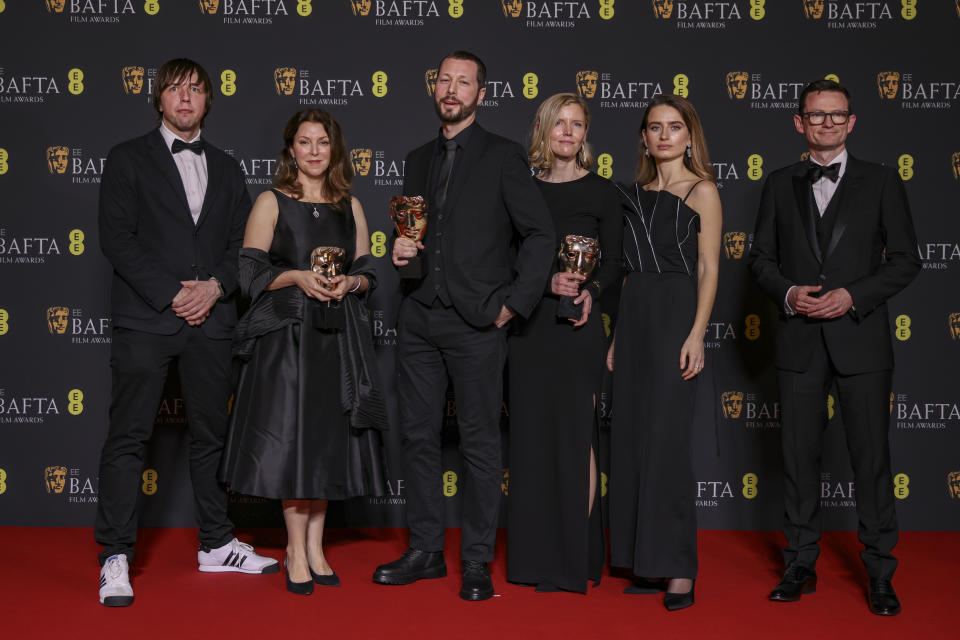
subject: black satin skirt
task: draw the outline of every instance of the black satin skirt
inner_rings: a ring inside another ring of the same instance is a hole
[[[316,329],[309,323],[295,323],[258,337],[251,359],[242,366],[233,405],[221,466],[221,478],[234,492],[274,499],[341,499],[369,495],[384,495],[386,477],[381,433],[374,429],[352,429],[340,399],[340,361],[337,331]]]

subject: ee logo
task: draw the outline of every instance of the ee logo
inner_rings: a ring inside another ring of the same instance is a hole
[[[682,73],[674,76],[673,80],[674,84],[674,94],[685,98],[689,96],[689,77]]]
[[[82,93],[85,87],[83,83],[84,75],[83,71],[78,68],[74,68],[68,71],[68,89],[71,94],[78,95]]]
[[[613,18],[615,13],[614,6],[615,0],[599,0],[599,14],[601,18],[605,20],[609,20]]]
[[[144,4],[144,11],[149,15],[156,15],[160,9],[158,0],[147,0]]]
[[[605,336],[609,338],[611,334],[611,325],[612,321],[611,316],[607,313],[601,313],[601,317],[603,324]]]
[[[743,476],[742,481],[743,486],[742,491],[743,496],[748,499],[754,499],[758,494],[758,490],[757,486],[758,482],[758,476],[753,473],[748,473]]]
[[[760,317],[756,314],[748,314],[745,318],[745,327],[744,334],[747,339],[752,341],[757,340],[760,336]]]
[[[371,253],[377,258],[385,256],[387,251],[386,244],[387,237],[385,233],[381,231],[377,231],[371,234]]]
[[[913,169],[915,162],[911,154],[903,154],[898,159],[898,173],[903,181],[908,181],[913,177],[914,173],[914,169]]]
[[[756,21],[762,20],[765,16],[765,0],[750,0],[750,9],[749,14],[752,19]]]
[[[158,474],[155,469],[147,468],[142,475],[143,483],[141,487],[142,492],[146,495],[154,495],[158,489]]]
[[[297,0],[297,6],[296,10],[299,15],[303,17],[309,16],[312,12],[312,8],[311,4],[312,0]]]
[[[835,74],[830,73],[832,74],[827,74],[823,79],[830,80],[839,84],[840,82],[839,77]]]
[[[605,497],[608,492],[608,478],[607,473],[601,472],[601,497]]]
[[[0,147],[0,175],[5,174],[8,170],[8,160],[9,156],[8,152],[4,149]]]
[[[7,474],[4,469],[0,468],[0,496],[5,492],[7,487],[6,484]],[[4,7],[3,6],[2,0],[0,0],[0,11],[2,11]]]
[[[235,94],[237,90],[236,82],[237,78],[236,72],[230,69],[225,69],[220,76],[222,82],[220,88],[222,94],[226,96],[231,96]]]
[[[9,313],[4,309],[0,308],[0,335],[4,335],[8,332],[9,328]]]
[[[4,0],[0,0],[0,13],[2,13],[6,8],[6,6]],[[0,493],[4,492],[3,491],[2,485],[2,481],[0,481]],[[2,474],[2,469],[0,469],[0,474]]]
[[[604,178],[611,178],[613,174],[613,157],[609,154],[606,153],[598,155],[597,159],[597,173]]]
[[[893,480],[894,484],[894,496],[897,498],[902,500],[908,498],[910,491],[908,485],[909,485],[910,479],[908,475],[900,472],[899,474],[895,475]]]
[[[448,12],[450,16],[456,19],[462,17],[464,13],[463,0],[449,0],[449,5]]]
[[[909,340],[912,334],[911,328],[911,319],[908,315],[903,314],[896,316],[895,323],[895,335],[898,340],[903,341]]]
[[[522,79],[523,85],[523,90],[522,92],[525,98],[532,99],[538,95],[539,91],[538,87],[539,77],[534,73],[530,72],[525,74]]]
[[[81,255],[85,249],[84,243],[85,235],[83,231],[78,229],[74,229],[69,232],[68,237],[69,242],[68,249],[72,255],[77,256]]]
[[[372,92],[376,97],[381,98],[387,94],[388,90],[387,84],[388,76],[384,71],[376,71],[372,76],[373,85],[372,88]]]
[[[84,395],[80,389],[72,389],[67,393],[68,403],[68,412],[72,415],[76,416],[83,412],[84,406],[82,402]]]
[[[449,498],[457,494],[457,483],[458,477],[456,473],[452,470],[444,473],[442,477],[443,481],[443,495]]]
[[[913,20],[917,15],[917,7],[916,9],[917,0],[901,0],[902,7],[901,12],[902,17],[906,20]]]
[[[763,163],[763,157],[759,154],[751,154],[747,159],[748,168],[747,173],[748,178],[755,181],[759,180],[763,175],[763,171],[762,167]]]
[[[832,394],[828,394],[827,401],[827,410],[828,420],[830,420],[834,417],[835,413],[835,399]]]

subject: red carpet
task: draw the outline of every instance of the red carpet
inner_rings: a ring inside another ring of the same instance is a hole
[[[90,528],[30,528],[0,527],[0,565],[5,585],[0,601],[0,635],[4,638],[47,638],[63,640],[82,638],[259,638],[275,640],[302,638],[517,638],[538,637],[618,639],[657,635],[668,638],[960,638],[956,575],[960,533],[911,532],[902,534],[896,551],[901,563],[894,582],[905,610],[899,617],[883,618],[870,614],[865,603],[865,575],[857,554],[860,547],[853,532],[827,533],[819,565],[819,591],[795,603],[771,603],[765,596],[778,579],[780,534],[773,532],[704,531],[700,533],[700,572],[694,608],[671,613],[662,608],[660,595],[627,596],[620,593],[627,581],[605,575],[602,584],[585,595],[565,593],[542,594],[505,582],[505,546],[501,539],[492,573],[498,596],[488,602],[470,603],[459,600],[459,531],[450,531],[447,547],[448,577],[401,587],[376,586],[370,579],[376,565],[394,559],[405,547],[405,531],[393,529],[335,530],[328,532],[328,559],[344,583],[339,589],[318,587],[311,597],[288,595],[282,575],[199,574],[195,562],[195,529],[143,529],[132,579],[136,595],[135,605],[125,609],[101,607],[97,601],[96,547]],[[240,537],[268,555],[282,559],[282,531],[264,530],[243,532]]]

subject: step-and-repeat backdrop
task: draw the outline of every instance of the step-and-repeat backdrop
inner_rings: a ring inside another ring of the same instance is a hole
[[[383,281],[371,304],[376,343],[394,419],[397,285],[387,253],[391,232],[386,203],[401,190],[405,152],[437,134],[432,99],[437,61],[449,49],[470,49],[484,58],[490,70],[478,119],[491,131],[525,142],[539,101],[559,91],[578,91],[591,104],[591,133],[600,175],[628,183],[634,173],[639,119],[651,98],[666,91],[689,97],[702,115],[725,212],[720,291],[705,339],[713,377],[697,410],[695,457],[700,525],[705,528],[778,528],[782,520],[779,406],[772,361],[775,310],[751,281],[746,264],[762,182],[771,170],[798,160],[806,147],[791,123],[800,88],[818,77],[835,77],[851,89],[858,120],[848,145],[853,155],[897,167],[910,197],[924,269],[915,282],[890,302],[897,366],[889,411],[895,494],[904,529],[960,529],[960,209],[960,70],[956,62],[960,0],[593,0],[589,1],[435,0],[0,0],[0,525],[91,525],[96,505],[98,459],[109,407],[110,267],[100,252],[96,225],[98,186],[110,146],[157,126],[150,96],[157,68],[169,57],[190,57],[202,63],[213,77],[215,99],[203,136],[236,157],[253,196],[270,186],[285,122],[296,110],[314,106],[330,111],[342,124],[356,172],[355,191],[367,213]],[[142,525],[192,526],[183,402],[174,379],[160,407],[142,484]],[[854,528],[856,495],[841,420],[831,398],[820,494],[827,527]],[[388,437],[391,468],[389,495],[333,505],[332,522],[350,525],[403,525],[405,484],[395,420]],[[445,469],[436,486],[448,499],[450,524],[457,523],[461,469],[457,448],[455,397],[446,404]],[[236,494],[231,505],[238,524],[279,523],[277,504]],[[510,456],[505,444],[503,492],[508,501]],[[615,324],[617,299],[610,297],[601,309]],[[615,400],[603,395],[604,423]],[[509,430],[509,400],[503,411],[503,432]]]

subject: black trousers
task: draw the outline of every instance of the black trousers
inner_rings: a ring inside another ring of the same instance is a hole
[[[820,468],[823,434],[827,425],[827,397],[831,384],[836,380],[838,391],[837,400],[844,424],[849,455],[854,473],[859,540],[864,546],[861,557],[871,578],[891,579],[898,562],[891,554],[898,538],[889,449],[889,408],[892,372],[888,370],[843,376],[834,368],[822,337],[811,346],[813,353],[809,368],[802,373],[779,370],[778,375],[782,407],[782,444],[784,463],[784,491],[787,524],[784,530],[788,545],[783,551],[786,565],[796,562],[812,570],[818,557],[822,523],[820,512]]]
[[[506,354],[506,329],[479,329],[467,324],[454,308],[442,306],[438,301],[429,307],[407,296],[401,305],[399,319],[398,385],[403,456],[408,492],[406,508],[411,547],[425,551],[442,551],[444,547],[445,509],[442,481],[441,432],[448,375],[454,386],[463,470],[457,484],[461,502],[462,560],[492,561],[499,512],[502,472],[499,425],[503,391],[503,371]]]
[[[99,495],[94,539],[104,547],[98,558],[101,565],[113,554],[124,553],[132,563],[137,530],[136,504],[143,481],[141,477],[147,446],[152,433],[170,363],[177,357],[189,433],[188,456],[201,544],[217,548],[231,540],[233,526],[227,515],[228,498],[224,486],[216,480],[226,431],[228,402],[231,391],[231,339],[209,339],[200,328],[185,325],[176,335],[161,335],[121,328],[114,328],[111,355],[112,391],[108,433],[102,449],[99,470]]]

